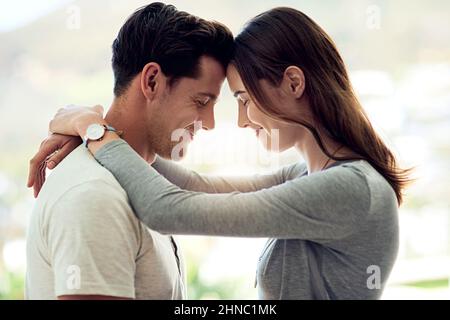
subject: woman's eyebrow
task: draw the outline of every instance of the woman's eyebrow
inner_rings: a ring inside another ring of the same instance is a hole
[[[238,96],[239,95],[246,92],[247,91],[241,90],[239,90],[235,92],[234,93],[233,95],[236,99]]]

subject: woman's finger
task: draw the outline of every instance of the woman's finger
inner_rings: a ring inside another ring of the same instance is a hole
[[[77,137],[71,137],[70,139],[55,152],[47,158],[46,162],[48,170],[49,169],[53,169],[69,154],[82,143],[81,139]]]
[[[33,185],[34,192],[34,196],[37,197],[42,187],[46,180],[46,169],[53,169],[69,154],[82,143],[81,139],[77,137],[63,136],[54,138],[60,141],[64,141],[64,144],[57,150],[54,153],[47,157],[45,161],[40,164],[35,176],[35,181]]]
[[[56,150],[57,150],[58,146],[57,142],[53,141],[51,141],[47,137],[41,145],[38,151],[30,161],[29,164],[29,172],[27,185],[28,187],[32,187],[34,183],[34,180],[38,171],[40,165],[44,162],[45,162],[46,158]]]
[[[45,180],[46,171],[45,173],[46,168],[45,163],[42,163],[39,167],[37,173],[36,171],[36,175],[33,186],[34,194],[35,199],[38,195],[41,188],[45,181]]]
[[[66,136],[53,134],[43,141],[38,151],[35,155],[30,161],[29,168],[29,173],[27,185],[29,187],[33,187],[35,178],[41,164],[45,163],[48,158],[54,154],[54,152],[62,148],[64,157],[72,150],[76,148],[81,142],[80,138]],[[57,160],[61,161],[61,156]]]

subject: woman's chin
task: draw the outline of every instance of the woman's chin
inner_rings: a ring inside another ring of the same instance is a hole
[[[269,152],[274,153],[279,153],[283,151],[283,150],[280,149],[279,146],[268,144],[262,141],[260,141],[261,144],[264,149]]]
[[[264,141],[264,139],[259,139],[259,141],[263,148],[267,151],[273,153],[281,153],[293,147],[293,145],[289,145],[281,143],[277,143],[273,144],[269,142],[271,141]]]

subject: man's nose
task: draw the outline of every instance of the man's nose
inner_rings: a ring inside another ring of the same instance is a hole
[[[202,129],[207,130],[213,130],[215,126],[215,119],[214,112],[214,108],[211,107],[203,109],[200,114],[198,120],[202,122]]]

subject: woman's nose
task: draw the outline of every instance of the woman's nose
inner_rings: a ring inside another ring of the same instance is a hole
[[[243,128],[249,127],[251,123],[247,115],[246,107],[245,107],[241,105],[239,106],[238,117],[238,127]]]

